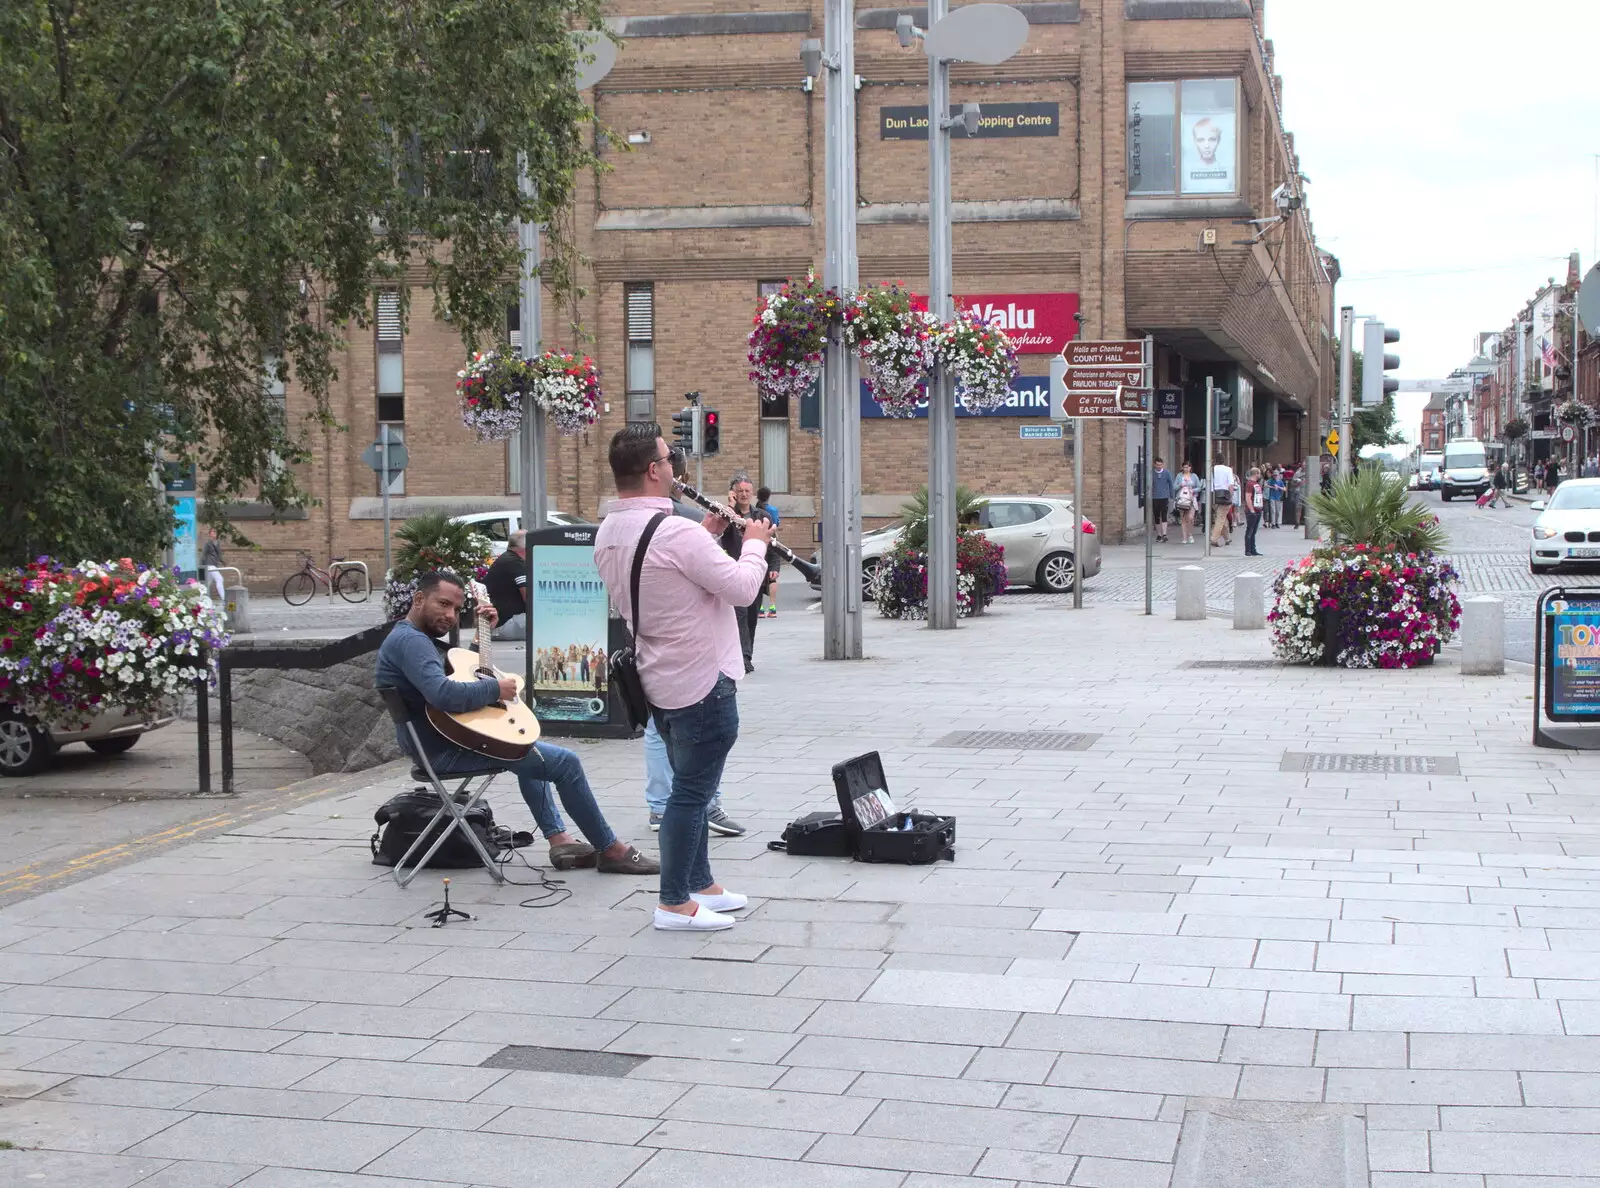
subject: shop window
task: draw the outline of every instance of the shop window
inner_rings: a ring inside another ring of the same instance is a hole
[[[625,287],[626,388],[627,417],[630,422],[650,422],[655,420],[655,404],[654,297],[653,284],[632,284]]]
[[[789,398],[786,394],[773,401],[757,399],[760,406],[760,485],[768,488],[775,494],[789,492],[790,420]],[[764,298],[778,292],[786,282],[782,281],[763,281],[758,283],[758,297]]]
[[[376,303],[376,403],[375,416],[381,438],[382,426],[388,425],[390,441],[403,441],[405,413],[403,326],[400,309],[400,294],[393,289],[378,292]],[[389,483],[389,495],[396,496],[405,494],[405,471],[393,475]]]
[[[1133,196],[1173,196],[1234,195],[1240,193],[1240,153],[1238,81],[1230,78],[1128,83],[1127,94],[1128,193]]]

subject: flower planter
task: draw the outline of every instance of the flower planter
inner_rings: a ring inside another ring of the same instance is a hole
[[[1318,666],[1337,666],[1338,642],[1343,623],[1343,612],[1336,608],[1328,609],[1319,609],[1318,618],[1319,631],[1323,644],[1322,658],[1316,662]]]

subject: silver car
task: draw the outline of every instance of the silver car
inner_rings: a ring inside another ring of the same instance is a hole
[[[99,711],[86,725],[71,727],[51,726],[24,712],[15,705],[0,702],[0,776],[14,777],[35,774],[49,765],[60,748],[70,743],[83,742],[93,751],[106,755],[119,754],[131,748],[141,735],[171,724],[178,717],[174,708],[163,708],[147,714],[115,706]]]
[[[1047,592],[1063,593],[1071,591],[1074,579],[1073,553],[1075,520],[1071,502],[1049,496],[988,496],[979,509],[979,529],[985,537],[1002,546],[1010,584],[1030,585]],[[862,536],[862,562],[864,577],[870,579],[896,544],[902,529],[897,525],[867,533]],[[1085,516],[1083,534],[1084,578],[1094,577],[1101,571],[1101,554],[1099,538],[1092,521]]]

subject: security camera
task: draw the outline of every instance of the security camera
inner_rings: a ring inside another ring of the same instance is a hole
[[[913,18],[907,14],[897,15],[895,29],[900,48],[910,48],[915,41],[917,32]]]
[[[1300,197],[1291,190],[1287,183],[1282,183],[1273,191],[1272,200],[1279,209],[1286,212],[1299,209],[1302,201]]]
[[[806,76],[813,78],[819,74],[822,63],[822,42],[818,39],[808,39],[801,42],[800,57]]]
[[[969,138],[975,136],[979,129],[981,110],[980,104],[970,102],[963,103],[959,119],[965,133]]]

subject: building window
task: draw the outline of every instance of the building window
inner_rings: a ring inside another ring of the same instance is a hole
[[[279,352],[269,351],[263,354],[262,386],[267,404],[273,407],[274,413],[281,427],[287,428],[286,395],[286,386],[282,377],[284,373],[284,363]]]
[[[403,332],[400,310],[400,294],[392,289],[378,292],[376,303],[376,419],[381,439],[383,426],[388,425],[390,441],[403,440],[405,415]],[[389,485],[389,495],[405,495],[405,474],[403,470],[391,478]]]
[[[1129,194],[1134,196],[1193,195],[1234,195],[1240,192],[1240,155],[1238,83],[1234,78],[1129,83],[1128,87],[1127,130]]]
[[[653,284],[632,284],[625,287],[626,388],[627,417],[630,422],[650,422],[655,420],[654,296]]]
[[[760,410],[760,486],[769,488],[774,494],[789,492],[790,401],[786,394],[775,400],[769,401],[758,398]],[[778,292],[788,282],[782,281],[763,281],[758,283],[758,297],[765,298]]]

